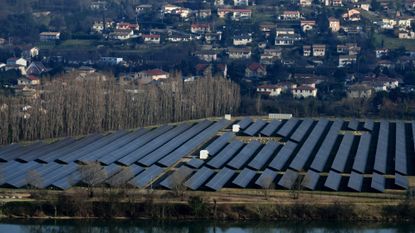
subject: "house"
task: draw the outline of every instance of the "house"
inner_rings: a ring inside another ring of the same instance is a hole
[[[380,77],[367,77],[363,79],[362,84],[367,84],[365,85],[372,86],[375,90],[376,91],[387,91],[399,87],[399,80],[394,78],[384,77],[386,76],[382,76]]]
[[[15,66],[19,66],[26,67],[28,63],[26,59],[22,58],[19,58],[13,57],[8,59],[7,58],[6,65],[10,67]]]
[[[40,35],[40,41],[45,42],[51,41],[55,41],[60,40],[61,33],[59,32],[41,32]]]
[[[171,32],[169,32],[169,34],[166,39],[171,42],[187,42],[192,40],[192,39],[191,35],[183,33]]]
[[[338,63],[338,67],[344,67],[348,65],[355,64],[357,60],[357,59],[356,55],[339,55]]]
[[[228,50],[228,54],[230,59],[247,59],[251,58],[252,53],[250,48],[245,47],[243,48],[229,48]]]
[[[250,9],[237,9],[221,8],[223,9],[218,9],[217,11],[219,18],[224,18],[228,15],[230,14],[231,16],[231,20],[237,21],[242,20],[251,19],[252,15],[252,10]]]
[[[377,60],[377,65],[382,68],[393,69],[395,67],[395,63],[389,60],[379,60],[378,62]]]
[[[413,20],[415,19],[411,18],[407,18],[405,19],[399,19],[398,22],[398,26],[401,28],[411,28]]]
[[[224,0],[214,0],[214,5],[217,6],[223,6],[224,4]]]
[[[129,29],[117,29],[109,34],[109,38],[115,40],[126,40],[130,39],[134,37],[134,31]]]
[[[260,56],[260,63],[263,64],[273,64],[276,60],[281,59],[282,52],[281,49],[277,48],[276,49],[272,48],[268,49],[264,49],[263,53]]]
[[[339,31],[341,27],[340,25],[340,21],[337,19],[333,17],[331,17],[328,19],[329,23],[329,29],[333,32],[337,32]]]
[[[211,25],[206,23],[192,23],[191,26],[191,32],[194,33],[204,33],[211,32]]]
[[[361,48],[355,43],[348,43],[341,45],[337,45],[336,49],[338,54],[349,55],[356,55],[360,53]]]
[[[284,12],[280,15],[280,19],[283,20],[289,20],[287,21],[296,20],[300,20],[301,18],[301,13],[298,11],[282,11]]]
[[[378,58],[379,59],[384,57],[388,55],[389,53],[389,49],[385,48],[380,48],[375,50],[376,58]]]
[[[276,30],[275,45],[282,46],[290,46],[296,44],[294,43],[301,40],[301,36],[295,32],[293,28],[277,28]]]
[[[258,63],[252,63],[246,67],[245,72],[245,77],[252,78],[262,78],[266,76],[267,74],[267,72],[266,67]]]
[[[99,61],[99,63],[107,65],[117,65],[123,62],[123,58],[117,57],[101,57]]]
[[[34,61],[28,66],[26,70],[26,74],[29,75],[39,76],[46,72],[47,72],[47,70],[45,66],[40,62],[36,61]]]
[[[392,29],[399,23],[396,20],[387,18],[383,18],[381,24],[381,28],[384,29]]]
[[[292,90],[292,94],[294,98],[302,98],[317,97],[317,89],[313,87],[307,86],[300,86],[293,89]]]
[[[160,40],[161,36],[158,34],[143,34],[142,37],[144,41],[144,43],[153,44],[160,44]]]
[[[105,22],[105,28],[104,26],[104,22],[102,21],[98,21],[94,22],[93,26],[92,27],[92,31],[94,31],[98,33],[102,33],[104,30],[112,28],[114,24],[114,22],[109,20]]]
[[[216,61],[218,58],[218,52],[213,50],[202,50],[195,53],[196,58],[197,57],[201,60],[208,62]]]
[[[191,15],[192,11],[190,9],[170,4],[167,4],[163,6],[162,12],[165,14],[176,14],[180,16],[182,18],[187,18]]]
[[[90,3],[90,9],[96,11],[103,10],[107,9],[107,2],[105,1],[94,1]]]
[[[158,81],[165,80],[169,78],[169,73],[159,69],[151,69],[153,70],[148,70],[142,71],[138,73],[138,77],[140,78],[140,82],[144,84],[150,83],[150,82],[154,81]]]
[[[302,7],[308,7],[312,5],[312,0],[299,0],[299,5]]]
[[[244,46],[250,44],[252,42],[252,38],[251,34],[246,34],[242,35],[237,35],[233,37],[233,45],[236,46]]]
[[[137,5],[135,8],[136,13],[139,14],[145,13],[147,12],[151,12],[153,7],[151,4],[140,4],[142,5]]]
[[[399,30],[398,34],[398,38],[401,39],[411,39],[409,40],[415,39],[415,32],[410,30],[406,30],[400,29],[402,30]]]
[[[123,22],[121,22],[116,24],[116,29],[121,30],[131,30],[135,31],[134,30],[138,31],[140,27],[139,26],[138,24],[134,24]]]
[[[302,20],[301,19],[300,26],[303,32],[305,32],[310,31],[314,29],[316,25],[316,21],[314,20]]]
[[[282,92],[282,88],[280,86],[276,85],[259,85],[261,86],[257,86],[256,91],[258,94],[270,96],[279,96],[281,93]]]
[[[259,30],[266,35],[265,36],[265,37],[269,37],[276,26],[274,23],[268,22],[264,22],[266,23],[261,23],[259,26]]]
[[[312,47],[313,52],[313,56],[316,57],[323,57],[325,56],[326,46],[327,45],[321,44],[314,44]]]
[[[38,77],[34,76],[31,75],[31,76],[19,78],[17,81],[18,81],[18,85],[20,86],[24,86],[28,85],[29,86],[40,85],[40,79]]]
[[[369,98],[371,97],[373,93],[373,89],[370,87],[366,85],[362,84],[354,84],[347,89],[347,97],[350,98]]]
[[[201,9],[197,11],[196,15],[198,18],[202,18],[203,19],[211,17],[212,13],[211,9]]]
[[[360,15],[361,15],[360,11],[357,9],[352,9],[348,10],[344,15],[343,13],[343,19],[348,21],[357,22],[355,21],[360,21],[361,17]]]
[[[236,6],[248,6],[249,4],[249,0],[233,0],[233,5]]]
[[[311,46],[309,45],[304,45],[303,48],[303,56],[307,57],[311,56],[312,52]]]
[[[292,92],[290,91],[294,89],[297,88],[297,84],[294,83],[289,81],[283,81],[285,82],[280,82],[276,84],[281,87],[283,92]]]

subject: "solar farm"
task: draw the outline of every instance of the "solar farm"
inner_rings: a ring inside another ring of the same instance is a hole
[[[311,119],[293,118],[284,120],[245,117],[233,120],[203,120],[192,123],[169,124],[158,127],[91,135],[80,138],[65,138],[52,143],[36,142],[27,145],[15,144],[0,147],[0,186],[7,188],[27,188],[31,174],[38,174],[39,180],[36,184],[37,188],[64,190],[83,184],[79,166],[92,162],[99,163],[105,175],[102,185],[111,185],[113,180],[125,179],[128,185],[135,188],[173,189],[180,184],[191,190],[218,191],[222,189],[267,189],[272,188],[284,190],[300,187],[307,190],[354,192],[383,192],[408,189],[415,172],[415,122],[380,120]]]

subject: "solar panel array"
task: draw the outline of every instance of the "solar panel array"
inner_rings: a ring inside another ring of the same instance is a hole
[[[19,188],[34,186],[41,188],[67,189],[76,185],[95,183],[116,187],[125,184],[138,188],[153,188],[174,189],[180,185],[192,190],[220,190],[224,188],[263,188],[292,189],[300,185],[309,190],[372,192],[383,192],[389,189],[409,189],[409,178],[415,170],[411,162],[414,151],[415,122],[359,120],[296,119],[267,121],[248,117],[238,121],[221,120],[215,121],[204,120],[191,124],[165,125],[154,128],[143,128],[133,131],[122,130],[104,135],[96,134],[77,139],[67,138],[51,143],[37,142],[28,145],[14,144],[0,147],[0,185],[4,187]],[[94,180],[87,180],[82,168],[95,163],[100,167],[94,172],[101,175]],[[230,132],[229,126],[236,122],[241,125],[241,132],[237,133]],[[206,150],[210,153],[207,159],[198,159],[200,150]],[[363,185],[367,180],[371,185]]]

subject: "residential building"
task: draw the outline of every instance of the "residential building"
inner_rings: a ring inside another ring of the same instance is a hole
[[[245,72],[245,77],[252,78],[262,78],[266,76],[267,75],[267,71],[265,66],[258,63],[252,63],[246,67]]]
[[[333,17],[331,17],[327,20],[329,20],[329,27],[332,32],[337,32],[339,31],[341,27],[340,25],[340,21],[337,19]]]
[[[191,26],[191,32],[194,33],[204,33],[211,32],[212,28],[211,30],[211,25],[206,23],[192,23]]]
[[[228,50],[228,54],[230,59],[247,59],[251,58],[252,53],[250,48],[229,48]]]
[[[248,6],[249,4],[249,0],[233,0],[233,5],[236,6]]]
[[[169,73],[159,69],[151,69],[153,70],[148,70],[142,71],[138,73],[138,77],[140,78],[140,82],[144,84],[151,83],[149,82],[155,81],[159,81],[168,79],[170,77]]]
[[[321,44],[314,44],[312,47],[313,52],[313,56],[316,57],[323,57],[325,56],[326,46],[327,45]]]
[[[300,23],[301,28],[303,32],[305,32],[310,31],[314,29],[316,25],[316,22],[313,20],[302,20]]]
[[[312,52],[311,46],[309,45],[304,45],[303,48],[303,56],[307,57],[311,56]]]
[[[312,5],[312,0],[299,0],[299,2],[300,6],[304,7],[308,7]]]
[[[112,65],[117,65],[123,62],[123,58],[117,57],[101,57],[99,61],[99,63],[103,64]]]
[[[280,19],[283,20],[300,20],[301,18],[301,13],[298,11],[282,11],[284,12],[280,15]]]
[[[347,90],[347,97],[350,98],[369,98],[371,97],[373,93],[373,89],[370,87],[366,85],[362,84],[357,84],[350,86]]]
[[[60,37],[61,33],[59,32],[44,32],[40,33],[40,41],[46,42],[49,41],[55,41],[60,40]]]
[[[313,97],[313,98],[317,97],[317,88],[312,87],[308,86],[300,86],[293,89],[292,88],[292,93],[294,98],[306,98]]]
[[[252,43],[252,38],[251,34],[246,34],[242,35],[237,35],[233,37],[233,45],[236,46],[244,46],[249,44]]]
[[[270,96],[279,96],[281,94],[282,90],[282,88],[280,86],[276,85],[259,85],[261,86],[257,86],[256,90],[258,94]]]
[[[144,41],[144,43],[153,44],[160,44],[161,38],[162,37],[158,34],[146,34],[142,35],[142,37]]]
[[[357,59],[356,55],[340,55],[339,58],[338,63],[338,67],[344,67],[349,65],[354,64],[356,63]]]

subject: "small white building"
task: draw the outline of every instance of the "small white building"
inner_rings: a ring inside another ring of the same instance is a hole
[[[278,96],[280,95],[282,91],[282,87],[278,85],[260,85],[259,87],[258,85],[256,90],[258,94],[272,96]]]
[[[294,98],[304,98],[313,97],[313,98],[317,97],[317,88],[312,87],[308,86],[300,86],[293,89],[292,88],[292,93]]]

